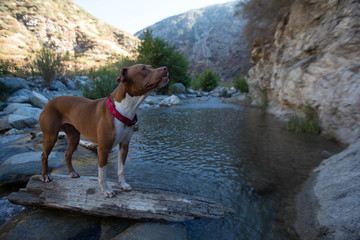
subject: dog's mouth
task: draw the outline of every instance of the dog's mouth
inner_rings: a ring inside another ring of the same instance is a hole
[[[167,72],[166,76],[162,76],[159,80],[158,82],[151,84],[146,87],[149,91],[150,90],[157,88],[161,88],[165,86],[169,81],[169,79],[168,75],[169,75]]]

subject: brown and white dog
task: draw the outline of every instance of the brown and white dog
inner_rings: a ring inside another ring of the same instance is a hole
[[[43,133],[42,173],[43,181],[47,182],[52,180],[48,167],[48,157],[56,143],[59,131],[62,130],[66,133],[68,144],[68,149],[66,153],[65,159],[69,172],[71,178],[78,178],[79,174],[75,172],[71,162],[73,153],[78,146],[81,134],[89,140],[98,144],[98,178],[101,190],[105,197],[111,197],[115,195],[114,191],[108,188],[106,182],[106,178],[108,155],[112,148],[119,145],[118,158],[118,176],[121,187],[124,190],[131,191],[130,185],[126,183],[123,172],[130,141],[133,131],[133,119],[136,121],[136,111],[140,105],[153,89],[164,87],[169,81],[167,68],[165,67],[154,69],[146,65],[139,64],[126,68],[121,69],[120,77],[117,80],[119,84],[115,90],[110,94],[109,98],[103,98],[94,100],[73,96],[63,96],[54,98],[48,102],[40,116],[39,121],[40,127]],[[120,121],[117,117],[116,114],[120,115]]]

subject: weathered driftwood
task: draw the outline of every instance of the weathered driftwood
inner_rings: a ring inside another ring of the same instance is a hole
[[[55,208],[76,211],[92,215],[117,217],[135,219],[150,219],[170,221],[182,221],[200,218],[219,218],[232,211],[212,201],[206,199],[159,189],[149,188],[138,188],[135,186],[132,191],[126,192],[121,190],[117,182],[108,181],[109,187],[117,191],[117,195],[112,198],[104,198],[101,193],[97,178],[83,177],[75,179],[60,175],[53,175],[53,181],[46,183],[41,182],[39,175],[32,176],[26,187],[18,192],[11,193],[8,197],[9,201],[15,204],[26,205],[35,205]]]

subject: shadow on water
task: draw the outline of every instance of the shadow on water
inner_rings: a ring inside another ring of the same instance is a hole
[[[191,239],[286,239],[297,238],[291,229],[295,212],[291,208],[292,199],[310,172],[324,158],[323,151],[335,153],[342,149],[336,144],[316,135],[290,133],[285,130],[283,123],[257,110],[229,104],[221,104],[218,99],[211,99],[202,103],[194,99],[186,100],[184,105],[167,108],[147,108],[139,111],[140,126],[139,131],[134,133],[130,146],[130,150],[125,170],[125,176],[128,182],[133,185],[144,183],[155,184],[160,187],[209,198],[234,209],[235,213],[218,220],[204,219],[185,222]],[[97,155],[80,147],[75,153],[73,163],[80,175],[97,176]],[[110,178],[116,179],[117,151],[111,151],[108,174]],[[56,146],[58,150],[66,151],[66,141]],[[56,173],[67,174],[66,166],[56,170]]]

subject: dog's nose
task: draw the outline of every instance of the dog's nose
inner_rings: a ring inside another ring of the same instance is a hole
[[[167,71],[167,67],[165,66],[162,67],[162,68],[164,72]]]

